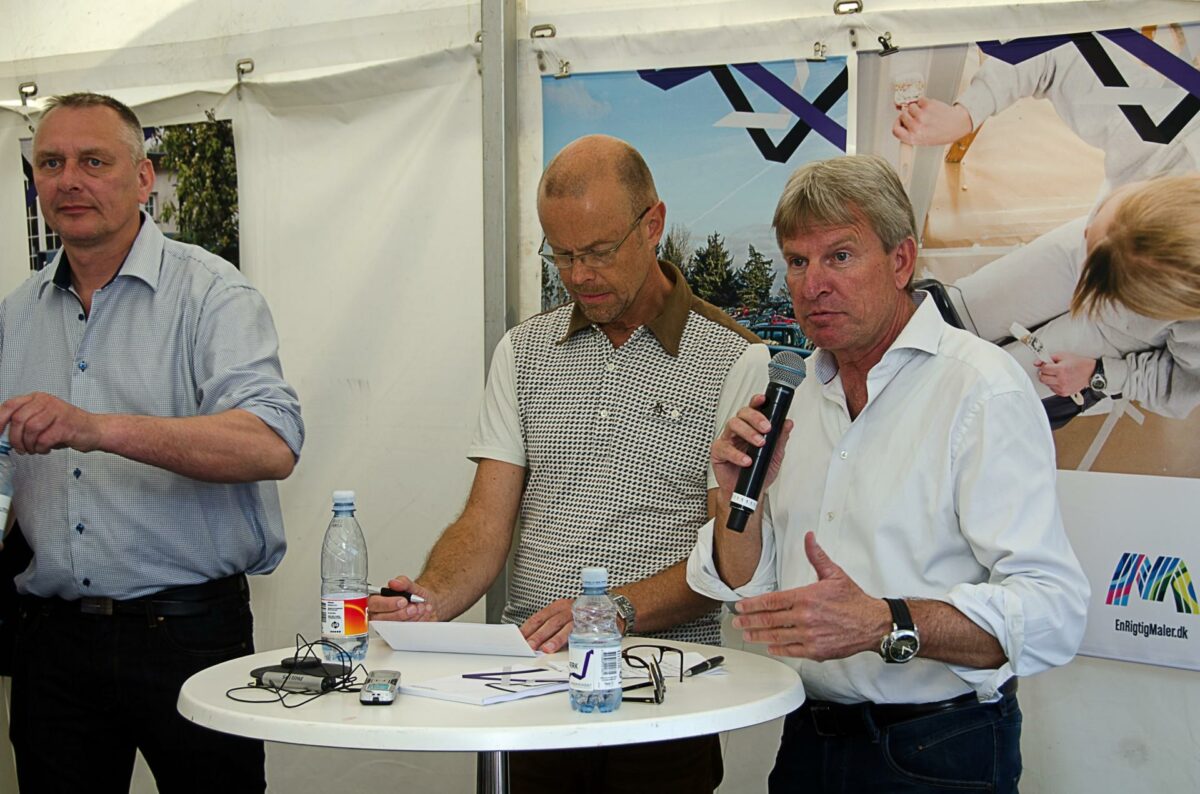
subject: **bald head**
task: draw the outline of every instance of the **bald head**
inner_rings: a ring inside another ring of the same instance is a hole
[[[545,198],[581,198],[593,184],[615,179],[627,196],[631,214],[636,215],[647,207],[657,204],[659,200],[650,171],[640,153],[625,141],[606,135],[590,135],[575,140],[562,149],[550,162],[540,180],[538,192],[539,208]]]

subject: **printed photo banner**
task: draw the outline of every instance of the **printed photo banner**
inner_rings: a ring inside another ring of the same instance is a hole
[[[1080,653],[1085,655],[1196,670],[1200,670],[1200,605],[1191,566],[1200,565],[1200,534],[1195,531],[1194,511],[1187,508],[1200,502],[1200,482],[1194,479],[1062,471],[1059,476],[1059,489],[1067,531],[1091,585],[1088,622]]]
[[[659,255],[680,266],[696,294],[736,314],[790,317],[790,305],[782,292],[782,268],[770,223],[776,202],[788,177],[802,163],[844,154],[852,132],[847,128],[850,90],[846,57],[833,57],[822,61],[795,60],[572,75],[566,78],[543,77],[543,159],[547,164],[568,142],[587,134],[606,133],[626,140],[644,155],[666,207],[668,232]],[[556,305],[566,298],[555,271],[543,268],[543,308]]]
[[[1044,403],[1054,431],[1060,469],[1200,478],[1200,321],[1200,307],[1175,306],[1152,315],[1117,301],[1090,317],[1069,312],[1088,252],[1085,236],[1094,215],[1113,195],[1114,208],[1140,183],[1163,175],[1198,175],[1200,163],[1200,25],[1175,24],[973,43],[859,56],[858,150],[889,158],[906,181],[922,228],[918,275],[942,283],[963,327],[1003,346],[1023,365]],[[1145,267],[1146,276],[1161,293],[1186,294],[1180,283]],[[1040,368],[1052,357],[1073,367],[1059,387]],[[1194,206],[1163,226],[1193,227],[1200,221]],[[1101,388],[1092,388],[1095,373],[1102,373]]]

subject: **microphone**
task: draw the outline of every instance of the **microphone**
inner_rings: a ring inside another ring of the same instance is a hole
[[[761,447],[753,447],[747,452],[751,459],[750,465],[741,471],[731,499],[730,512],[726,525],[730,529],[737,532],[743,532],[749,518],[758,507],[758,501],[776,444],[785,422],[795,390],[806,377],[806,369],[804,359],[794,352],[784,351],[773,357],[769,365],[769,382],[765,395],[767,401],[757,409],[770,421],[771,429],[765,436],[765,444]]]

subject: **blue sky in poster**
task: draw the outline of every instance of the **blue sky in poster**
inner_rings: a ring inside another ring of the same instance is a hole
[[[565,79],[543,78],[543,141],[544,163],[574,138],[595,132],[618,136],[640,149],[654,174],[660,195],[667,205],[667,225],[682,224],[689,229],[695,249],[714,231],[722,234],[737,266],[745,259],[749,243],[780,264],[769,220],[788,176],[804,162],[836,156],[842,151],[816,132],[810,133],[785,163],[767,161],[744,128],[714,126],[734,110],[711,74],[703,74],[666,91],[644,80],[636,71],[575,74]],[[827,62],[785,61],[763,63],[765,68],[789,86],[801,85],[800,95],[812,102],[845,68],[845,58],[830,58]],[[735,68],[729,71],[757,113],[778,113],[782,105]],[[848,101],[845,93],[826,114],[838,124],[846,127]],[[766,130],[771,140],[777,144],[798,120],[788,113],[785,128]]]

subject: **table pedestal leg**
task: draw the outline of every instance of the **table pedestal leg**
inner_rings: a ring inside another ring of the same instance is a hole
[[[509,759],[507,751],[490,751],[477,753],[477,794],[509,794]]]

